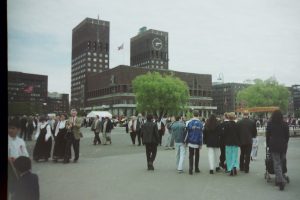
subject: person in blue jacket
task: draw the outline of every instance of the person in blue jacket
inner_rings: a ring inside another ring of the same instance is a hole
[[[194,117],[187,123],[187,132],[185,142],[189,148],[189,174],[192,175],[193,173],[193,164],[195,164],[195,173],[199,173],[200,172],[199,167],[199,155],[202,144],[203,126],[202,122],[199,119],[199,113],[198,111],[194,111],[193,114]]]

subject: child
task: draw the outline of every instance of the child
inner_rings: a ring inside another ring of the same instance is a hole
[[[22,156],[20,156],[15,160],[14,165],[19,175],[19,178],[14,188],[14,192],[12,198],[12,200],[39,200],[39,186],[38,177],[37,175],[30,172],[31,168],[31,161],[28,157]]]

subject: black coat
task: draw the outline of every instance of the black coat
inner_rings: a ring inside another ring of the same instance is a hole
[[[282,153],[286,153],[287,152],[289,137],[289,128],[287,123],[285,122],[280,123],[282,124],[275,124],[271,122],[268,122],[266,132],[267,145],[270,149],[270,152]]]
[[[229,146],[239,146],[240,144],[240,140],[238,132],[237,124],[233,121],[229,121],[223,124],[223,135],[224,145]]]
[[[212,147],[216,148],[220,147],[221,128],[221,126],[217,126],[217,127],[214,128],[216,129],[209,129],[205,127],[203,133],[203,138],[204,144],[208,145],[206,146],[208,147]]]
[[[156,123],[155,123],[148,121],[146,123],[142,125],[141,130],[141,131],[143,138],[143,144],[157,144],[159,143],[159,139],[158,130]]]
[[[20,177],[15,186],[14,194],[12,200],[39,200],[40,197],[39,188],[38,176],[37,175],[30,172],[27,172],[27,173]]]
[[[255,138],[257,135],[257,131],[255,122],[251,120],[248,118],[243,118],[243,119],[237,122],[238,131],[240,140],[240,145],[248,145],[252,144],[252,138]]]

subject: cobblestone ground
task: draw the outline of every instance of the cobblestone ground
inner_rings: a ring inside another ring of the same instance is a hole
[[[41,200],[95,200],[99,199],[112,200],[120,199],[124,200],[143,199],[147,199],[152,200],[157,199],[202,199],[215,200],[219,199],[226,200],[268,199],[277,200],[295,200],[300,199],[300,192],[299,188],[300,182],[300,138],[295,137],[290,139],[289,147],[287,156],[288,162],[288,174],[291,181],[282,193],[274,184],[274,175],[271,180],[268,184],[264,178],[265,168],[264,162],[265,150],[264,144],[265,140],[263,136],[259,136],[259,143],[258,160],[251,162],[249,174],[240,173],[235,177],[229,177],[227,173],[222,172],[211,175],[209,173],[207,150],[204,146],[200,153],[200,167],[201,173],[192,176],[187,174],[188,164],[188,155],[186,155],[184,170],[187,170],[182,174],[177,174],[175,167],[175,154],[174,150],[165,150],[160,146],[158,151],[154,171],[146,171],[146,165],[145,150],[143,146],[132,146],[129,134],[126,134],[124,128],[117,128],[113,130],[112,137],[112,145],[92,145],[93,133],[88,129],[82,128],[84,136],[80,144],[80,155],[79,162],[67,164],[48,162],[33,163],[33,172],[38,174],[40,183]],[[28,148],[31,153],[35,141],[28,142]]]

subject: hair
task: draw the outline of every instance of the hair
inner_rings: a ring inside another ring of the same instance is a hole
[[[272,114],[271,118],[271,122],[274,123],[281,124],[283,121],[283,115],[281,111],[279,110],[275,110]]]
[[[9,119],[8,126],[9,127],[14,127],[19,129],[20,127],[21,129],[21,125],[19,120],[15,119],[11,119],[10,121]]]
[[[195,117],[199,117],[199,113],[198,110],[194,110],[193,113],[193,114]]]
[[[154,117],[150,114],[148,114],[146,118],[148,120],[146,121],[151,121],[153,118]]]
[[[41,122],[45,121],[43,122],[47,121],[47,117],[45,116],[40,116],[39,121]]]
[[[96,118],[99,119],[99,115],[96,115]]]
[[[228,119],[232,121],[235,120],[236,117],[234,112],[229,112],[231,113],[227,113]]]
[[[21,173],[23,173],[30,170],[31,168],[31,162],[30,158],[29,158],[25,156],[20,156],[14,161],[14,165],[18,172],[19,171]]]
[[[208,119],[205,124],[205,128],[209,129],[207,130],[212,130],[216,128],[217,124],[217,120],[215,115],[213,113]]]
[[[63,115],[65,118],[66,120],[68,116],[66,113],[63,113],[59,116]]]
[[[175,115],[175,120],[178,121],[180,120],[180,116],[178,114],[176,117]]]

